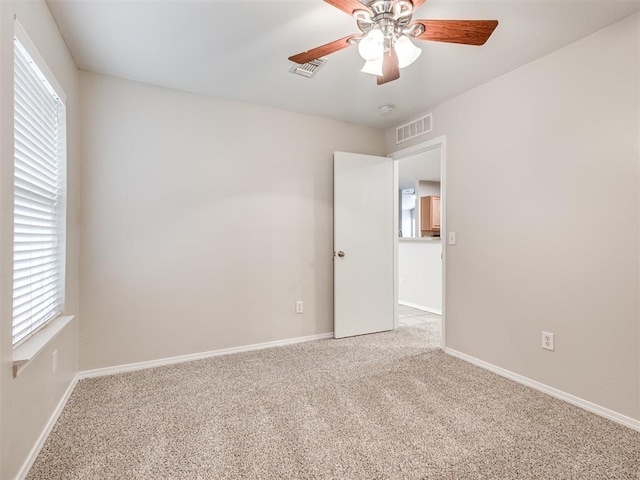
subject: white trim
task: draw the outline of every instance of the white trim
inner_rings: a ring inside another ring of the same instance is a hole
[[[195,354],[185,355],[149,361],[104,368],[82,371],[76,374],[59,402],[42,432],[14,480],[24,480],[28,474],[77,384],[79,380],[144,369],[224,355],[251,351],[312,341],[333,338],[333,332],[249,345],[238,347],[234,347]]]
[[[94,369],[81,371],[77,374],[79,380],[98,377],[127,372],[192,361],[218,356],[264,349],[274,347],[325,339],[329,339],[334,337],[334,332],[320,334],[248,345],[237,347],[233,347],[204,352],[164,358],[154,360]]]
[[[26,478],[29,472],[51,432],[77,384],[79,376],[75,375],[59,402],[33,448],[16,476],[16,480],[22,480]]]
[[[442,315],[442,311],[410,302],[399,301],[398,303],[401,305],[405,306],[424,311],[430,313],[440,315]]]
[[[69,316],[59,316],[46,323],[34,334],[16,347],[13,349],[13,377],[16,378],[43,349],[74,319],[73,315]]]
[[[396,160],[402,159],[410,156],[437,148],[445,145],[446,141],[446,135],[441,135],[443,136],[436,137],[432,139],[388,154],[388,156]]]
[[[55,92],[55,94],[59,97],[63,104],[66,104],[66,94],[43,58],[35,44],[31,39],[17,17],[14,17],[14,35],[18,38],[42,73],[46,78]]]
[[[441,176],[440,182],[441,188],[441,232],[446,239],[447,225],[447,211],[446,207],[447,203],[446,182],[446,135],[442,135],[407,148],[388,154],[388,156],[394,160],[394,170],[396,170],[396,177],[393,182],[397,180],[398,161],[416,154],[439,148],[440,148]],[[446,274],[447,250],[447,242],[441,239],[442,245],[442,311],[439,313],[442,317],[442,333],[440,345],[442,348],[446,348]],[[394,291],[394,298],[398,299],[399,283],[397,268],[398,258],[398,238],[396,233],[394,240],[394,270],[395,274]],[[398,183],[394,183],[394,191],[397,195]],[[398,213],[397,206],[394,210],[394,216],[397,217]],[[395,314],[395,321],[397,326],[397,314]],[[398,221],[396,218],[396,226]]]
[[[393,291],[393,317],[394,321],[393,325],[394,331],[398,326],[398,318],[399,314],[398,310],[399,294],[399,268],[398,264],[399,246],[399,233],[401,220],[399,216],[400,201],[399,196],[399,168],[397,160],[393,160],[393,231],[393,283],[392,287]]]
[[[445,348],[445,353],[463,360],[524,385],[552,396],[625,426],[640,432],[640,421],[616,412],[550,386],[544,384],[476,358],[449,348]]]

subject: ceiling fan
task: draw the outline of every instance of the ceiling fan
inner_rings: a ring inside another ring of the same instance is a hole
[[[412,22],[412,16],[416,8],[422,5],[426,0],[331,0],[323,0],[328,3],[354,17],[361,33],[348,36],[290,57],[289,60],[299,64],[304,64],[356,44],[361,56],[366,62],[361,71],[376,75],[378,86],[400,78],[399,70],[413,63],[421,53],[421,49],[415,46],[411,40],[426,40],[479,46],[484,44],[498,25],[497,20],[431,20],[419,19]]]

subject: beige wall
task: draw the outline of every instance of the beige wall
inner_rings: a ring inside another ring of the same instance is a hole
[[[78,316],[16,380],[11,377],[12,65],[12,21],[16,13],[66,92],[69,127],[69,166],[67,312],[78,315],[78,186],[81,179],[82,275],[81,370],[332,331],[332,151],[339,150],[381,155],[385,150],[384,139],[378,130],[275,110],[213,99],[87,73],[80,74],[81,108],[77,102],[78,75],[43,1],[1,1],[0,6],[0,347],[0,479],[15,477],[78,368]],[[448,346],[640,420],[639,236],[638,153],[639,112],[638,65],[639,20],[636,16],[434,108],[434,136],[447,135],[448,223],[458,234],[458,245],[449,249],[447,280],[447,338]],[[540,330],[556,333],[556,353],[540,350]],[[78,107],[82,121],[82,176],[79,180]],[[58,349],[59,370],[51,374],[51,352]],[[386,133],[386,151],[396,151],[391,130]],[[305,301],[305,314],[294,315],[294,301]]]
[[[195,95],[89,73],[81,73],[82,124],[82,281],[81,370],[104,367],[328,332],[332,330],[332,152],[338,150],[380,154],[384,151],[384,134],[379,130],[271,109]],[[304,300],[304,315],[295,315],[295,300]]]
[[[12,479],[18,473],[77,371],[78,359],[78,207],[78,73],[45,3],[37,0],[12,1],[2,0],[0,6],[0,196],[0,302],[0,479]],[[15,13],[67,96],[68,145],[68,183],[66,311],[77,317],[24,370],[16,379],[12,378],[12,301],[13,147],[13,19]],[[52,353],[58,350],[58,371],[52,374]]]
[[[447,249],[446,346],[507,369],[628,416],[640,420],[639,297],[639,101],[640,17],[636,15],[453,99],[433,109],[434,132],[411,143],[442,135],[447,136],[447,229],[457,232],[457,245]],[[541,330],[555,332],[556,352],[541,349]],[[387,151],[394,151],[394,128],[386,131]]]

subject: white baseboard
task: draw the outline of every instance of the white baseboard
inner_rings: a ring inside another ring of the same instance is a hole
[[[90,378],[138,370],[160,366],[191,361],[206,358],[236,353],[245,352],[323,339],[334,338],[334,333],[328,333],[249,345],[216,350],[212,351],[160,359],[156,360],[89,370],[78,372],[68,387],[20,470],[15,480],[24,480],[28,474],[71,395],[79,380],[86,378]]]
[[[463,360],[532,388],[572,404],[620,424],[635,430],[640,431],[640,421],[616,412],[550,386],[541,383],[505,369],[468,355],[449,348],[445,348],[445,353]]]
[[[74,377],[55,409],[37,441],[15,479],[20,480],[25,479],[71,395],[79,379],[96,377],[191,361],[218,356],[251,351],[323,339],[333,338],[334,333],[327,333],[262,343],[166,358],[156,360],[82,371]],[[575,396],[476,358],[449,348],[445,348],[445,353],[463,360],[532,388],[560,399],[635,430],[640,431],[640,421],[626,416]]]
[[[442,315],[442,311],[428,307],[413,303],[401,301],[397,302],[401,305],[421,310],[431,313],[439,315]]]
[[[21,469],[16,477],[16,480],[21,480],[25,479],[47,439],[70,397],[78,381],[78,377],[76,374],[63,395],[38,439],[35,445],[34,445]]]
[[[78,379],[92,378],[120,373],[133,371],[192,361],[218,356],[251,351],[317,340],[333,338],[335,334],[331,333],[326,333],[288,339],[228,348],[192,354],[163,358],[155,360],[126,364],[110,367],[100,368],[82,371],[78,372]]]

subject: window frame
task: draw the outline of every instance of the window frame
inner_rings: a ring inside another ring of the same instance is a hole
[[[59,277],[57,281],[56,291],[59,296],[59,302],[56,306],[55,313],[39,324],[25,335],[20,337],[16,341],[14,302],[12,293],[12,345],[14,349],[24,344],[37,333],[54,320],[64,314],[66,299],[65,291],[66,281],[66,228],[67,166],[68,157],[67,148],[66,95],[36,47],[18,20],[14,18],[14,43],[17,42],[27,55],[28,60],[34,68],[34,72],[29,72],[37,79],[44,82],[46,88],[52,97],[56,97],[58,122],[53,133],[57,136],[57,159],[58,174],[56,180],[58,190],[54,209],[57,247],[57,268]],[[13,185],[12,199],[13,203],[12,228],[13,232],[12,241],[12,292],[15,290],[15,273],[16,191],[16,135],[17,127],[15,120],[17,105],[15,94],[16,84],[15,72],[17,61],[15,55],[16,45],[12,50],[14,55],[12,64],[14,72],[13,86],[14,96],[13,104],[14,126]],[[30,325],[40,322],[29,319]]]

